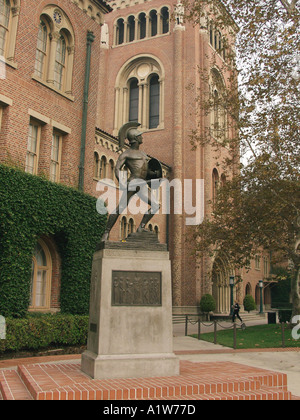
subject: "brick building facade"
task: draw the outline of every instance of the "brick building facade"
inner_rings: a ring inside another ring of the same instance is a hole
[[[82,168],[84,192],[99,197],[99,180],[106,178],[114,180],[114,169],[118,156],[117,134],[120,127],[129,120],[140,122],[144,141],[143,150],[163,163],[164,174],[170,180],[192,180],[193,206],[197,195],[203,192],[196,189],[196,180],[203,180],[204,190],[201,199],[204,215],[212,211],[211,204],[217,186],[227,178],[219,163],[228,151],[224,149],[217,152],[209,144],[193,150],[190,140],[191,133],[195,132],[200,136],[205,135],[205,127],[216,124],[227,126],[226,115],[221,111],[209,116],[199,112],[197,99],[200,92],[205,95],[222,95],[222,89],[230,89],[229,79],[232,73],[229,66],[223,66],[227,58],[222,42],[223,37],[234,37],[237,29],[233,22],[231,31],[221,33],[205,22],[200,27],[184,22],[182,4],[176,0],[134,0],[64,0],[44,1],[0,0],[2,19],[0,23],[0,53],[3,57],[5,74],[0,79],[0,110],[1,122],[0,145],[0,161],[18,166],[33,174],[47,176],[50,181],[59,182],[77,188],[80,183],[78,167]],[[168,215],[160,213],[151,220],[150,229],[158,232],[160,242],[168,242],[172,264],[173,290],[173,303],[177,310],[188,311],[196,308],[203,293],[212,293],[217,301],[217,311],[226,313],[230,310],[229,276],[236,273],[226,262],[226,257],[220,255],[214,260],[197,262],[192,255],[193,246],[186,241],[188,229],[187,217],[194,217],[185,213]],[[59,257],[57,248],[50,238],[43,238],[40,243],[53,253],[53,277],[50,309],[59,309],[59,299],[55,289],[59,289]],[[138,226],[142,215],[132,216],[128,214],[121,217],[111,233],[111,240],[123,239]],[[243,273],[244,280],[235,290],[240,302],[247,291],[255,297],[257,282],[264,274],[257,264],[255,275]],[[86,131],[83,127],[84,93],[87,70],[88,47],[91,50]],[[82,137],[86,142],[82,156]]]

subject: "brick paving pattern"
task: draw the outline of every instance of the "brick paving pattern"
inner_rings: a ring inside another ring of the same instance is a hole
[[[283,374],[230,362],[198,363],[187,361],[180,361],[180,376],[108,380],[93,380],[80,371],[80,363],[67,361],[58,363],[39,363],[18,365],[18,369],[1,369],[0,374],[0,390],[3,400],[24,400],[28,399],[41,400],[167,400],[286,400],[292,399],[291,393],[287,389],[287,376]]]

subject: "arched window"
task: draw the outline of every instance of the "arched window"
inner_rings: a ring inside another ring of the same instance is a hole
[[[69,20],[65,13],[53,5],[45,7],[41,16],[37,36],[37,41],[35,63],[34,78],[46,85],[67,95],[70,95],[72,91],[72,80],[74,56],[74,34],[73,29]]]
[[[0,0],[0,55],[5,56],[5,54],[7,42],[9,31],[9,25],[10,21],[11,9],[10,0]]]
[[[160,92],[159,79],[158,75],[154,75],[150,80],[150,84],[149,105],[149,127],[150,129],[158,127],[159,123],[159,114],[160,96]]]
[[[130,81],[129,94],[129,121],[138,122],[139,101],[139,93],[138,80],[134,79]]]
[[[54,74],[54,85],[57,89],[62,90],[62,88],[64,80],[65,73],[66,59],[66,40],[64,34],[60,34],[60,36],[57,42],[56,49],[55,63]]]
[[[157,24],[158,23],[157,16],[157,12],[156,10],[152,10],[150,13],[150,17],[151,31],[151,36],[156,36],[157,34],[158,29]]]
[[[30,292],[30,309],[35,310],[41,310],[50,309],[51,285],[52,264],[51,255],[49,250],[45,243],[40,239],[36,245],[32,261],[31,283]]]
[[[99,178],[102,179],[106,178],[106,172],[107,160],[105,156],[102,156],[100,162],[100,167]]]
[[[217,170],[218,169],[214,169],[212,175],[212,198],[213,204],[215,204],[217,195],[217,193],[219,186],[219,174]]]
[[[118,19],[117,23],[116,38],[116,45],[120,45],[123,44],[124,40],[124,19]]]
[[[134,222],[133,218],[131,218],[129,219],[128,228],[128,235],[134,232]]]
[[[216,140],[221,141],[226,138],[227,128],[227,122],[226,124],[227,117],[226,108],[225,85],[223,79],[220,73],[217,69],[212,69],[210,76],[210,83],[212,103],[211,116],[211,131],[212,135]]]
[[[44,20],[41,20],[40,22],[38,34],[37,46],[36,50],[35,69],[35,74],[42,79],[45,71],[48,48],[48,34],[49,32],[48,27]]]
[[[135,37],[135,20],[134,16],[129,16],[128,19],[128,42],[130,42],[134,41]]]
[[[96,152],[94,152],[94,178],[99,179],[100,175],[99,176],[100,172],[100,161],[99,154]]]
[[[139,39],[144,39],[146,36],[146,15],[145,13],[141,13],[139,16]]]
[[[250,283],[247,283],[245,290],[245,295],[252,295],[252,288]]]
[[[164,34],[169,32],[169,9],[167,7],[163,7],[161,10],[162,22],[162,33]]]
[[[114,172],[115,164],[113,160],[111,158],[109,161],[108,168],[108,172],[107,176],[108,178],[113,180],[114,178]]]
[[[121,240],[126,240],[127,236],[127,220],[125,216],[123,216],[121,220]]]
[[[115,113],[114,134],[116,136],[121,126],[129,121],[140,122],[142,130],[159,128],[163,128],[164,124],[164,70],[158,60],[151,56],[141,56],[127,62],[121,69],[117,77],[115,88],[116,95],[115,104]]]

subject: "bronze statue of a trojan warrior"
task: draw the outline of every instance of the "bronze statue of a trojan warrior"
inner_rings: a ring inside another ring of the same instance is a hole
[[[142,137],[142,133],[137,129],[141,124],[134,122],[129,122],[122,126],[119,132],[119,149],[124,148],[126,138],[129,142],[129,148],[124,151],[119,157],[115,169],[115,175],[119,182],[120,171],[125,167],[130,171],[130,175],[127,181],[126,190],[126,194],[122,194],[119,204],[115,211],[110,214],[107,223],[106,229],[102,238],[102,241],[108,240],[109,234],[116,222],[120,214],[124,211],[132,197],[138,193],[140,198],[151,206],[148,211],[144,215],[137,231],[140,232],[144,230],[146,225],[150,220],[154,214],[158,212],[160,207],[158,202],[151,195],[151,180],[162,178],[162,167],[158,160],[149,158],[144,152],[139,150],[140,146],[143,142]],[[148,188],[140,188],[139,181],[144,187],[147,182]]]

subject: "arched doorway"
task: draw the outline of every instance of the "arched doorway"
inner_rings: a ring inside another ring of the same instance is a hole
[[[231,274],[230,268],[226,260],[226,257],[222,256],[222,257],[218,256],[215,261],[213,266],[212,275],[212,280],[213,284],[212,289],[212,294],[216,302],[216,313],[230,313],[230,289],[229,278]]]
[[[245,290],[245,296],[247,295],[251,295],[252,297],[252,288],[250,283],[247,283]]]

